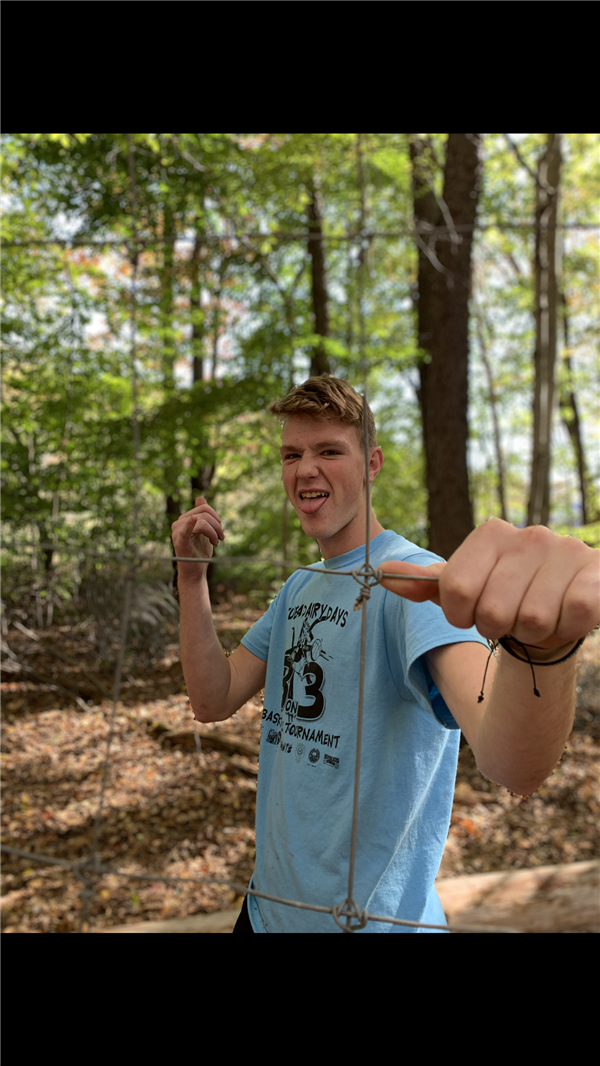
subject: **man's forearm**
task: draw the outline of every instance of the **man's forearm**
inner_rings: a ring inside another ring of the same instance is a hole
[[[214,628],[207,582],[204,576],[198,581],[179,581],[180,616],[180,655],[189,698],[196,718],[200,721],[218,721],[229,717],[232,712],[227,707],[227,700],[230,684],[230,670],[228,661]]]
[[[517,660],[500,648],[498,665],[488,706],[483,716],[475,742],[477,763],[483,774],[518,794],[529,795],[551,774],[562,754],[572,728],[575,708],[577,656],[555,666],[533,665],[540,697],[535,697],[531,669],[528,664]]]
[[[225,538],[219,516],[203,497],[197,497],[194,508],[182,515],[172,526],[172,536],[175,553],[179,560],[179,590],[181,625],[180,641],[182,665],[190,699],[196,719],[203,722],[220,721],[232,716],[246,701],[263,687],[266,673],[266,662],[255,656],[241,644],[230,657],[225,655],[214,628],[206,575],[206,566],[185,559],[194,556],[201,560],[211,557],[215,546]]]

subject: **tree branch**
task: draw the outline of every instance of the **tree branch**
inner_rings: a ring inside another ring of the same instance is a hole
[[[520,150],[517,145],[508,134],[503,134],[503,135],[520,163],[533,180],[537,187],[539,184],[538,176],[534,170],[533,171],[527,162],[521,154]]]

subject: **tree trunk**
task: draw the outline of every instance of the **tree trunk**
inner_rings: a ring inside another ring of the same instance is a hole
[[[479,156],[480,134],[449,134],[446,149],[443,196],[437,198],[428,168],[425,143],[413,137],[410,146],[413,169],[414,211],[418,229],[418,340],[421,351],[419,396],[421,408],[428,497],[429,548],[447,559],[472,530],[474,526],[467,467],[468,415],[468,333],[472,243],[479,189]],[[435,226],[445,226],[444,234],[431,232]]]
[[[53,571],[53,551],[52,547],[46,547],[42,549],[44,560],[44,570],[47,576]],[[40,543],[46,543],[51,542],[46,522],[42,519],[37,522],[39,533],[39,539]]]
[[[315,333],[322,337],[329,337],[328,299],[322,224],[322,208],[320,194],[314,181],[310,186],[311,197],[307,207],[307,212],[309,229],[308,248],[311,261],[312,295],[315,329]],[[319,344],[312,351],[310,371],[311,375],[319,375],[330,371],[330,365],[323,345]]]
[[[561,417],[569,435],[574,450],[577,467],[581,501],[581,524],[586,525],[597,517],[593,501],[593,488],[587,465],[576,396],[574,390],[572,362],[570,356],[568,307],[565,295],[561,292],[560,299],[562,306],[564,346],[565,351],[564,358],[561,362],[561,372],[559,380],[559,402]]]
[[[161,360],[163,385],[166,396],[172,396],[175,390],[174,372],[175,350],[173,334],[174,288],[174,251],[175,219],[170,206],[166,204],[164,210],[164,233],[165,237],[163,259],[160,279],[161,287],[159,318],[162,345]],[[179,516],[179,497],[176,487],[178,468],[176,442],[173,430],[168,441],[165,462],[166,487],[165,506],[166,517],[169,527]]]
[[[552,417],[554,397],[554,371],[556,358],[558,289],[557,284],[557,254],[559,246],[556,241],[561,160],[561,134],[547,134],[547,149],[539,161],[536,179],[535,282],[535,309],[536,343],[534,358],[535,367],[533,445],[531,481],[528,517],[528,525],[548,524],[550,509],[550,473]]]
[[[193,384],[204,380],[204,357],[205,317],[202,305],[202,285],[203,275],[202,252],[204,245],[204,232],[198,219],[191,264],[192,276],[191,280],[190,309],[192,325],[192,380]],[[208,433],[202,433],[200,442],[199,454],[196,458],[196,472],[190,476],[190,507],[194,507],[197,496],[208,497],[216,467],[210,456]],[[207,569],[207,580],[210,591],[214,589],[216,582],[216,564],[211,564]],[[213,359],[213,377],[217,368]],[[219,327],[215,322],[215,331]]]
[[[498,401],[495,388],[491,364],[488,357],[482,313],[480,308],[475,310],[480,353],[484,367],[488,384],[488,393],[492,420],[497,472],[497,492],[500,510],[500,517],[507,522],[505,490],[505,479],[500,426],[498,414]]]
[[[192,369],[192,379],[194,384],[204,380],[203,366],[204,358],[205,317],[202,308],[201,298],[202,290],[202,267],[201,252],[203,245],[203,232],[199,227],[196,236],[192,260],[193,277],[190,301],[191,307],[192,329],[192,348],[193,352]],[[205,496],[210,489],[215,470],[215,463],[208,459],[209,449],[209,443],[208,436],[203,434],[201,442],[201,451],[205,454],[190,479],[191,487],[191,506],[194,506],[195,498],[200,495]]]
[[[192,327],[191,341],[192,351],[192,382],[195,383],[203,380],[204,333],[204,313],[202,307],[202,273],[201,254],[203,246],[203,232],[198,221],[190,266],[191,271],[190,316]]]

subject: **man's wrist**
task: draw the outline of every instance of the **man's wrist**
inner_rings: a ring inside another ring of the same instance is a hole
[[[180,591],[187,589],[192,590],[197,589],[207,583],[207,566],[200,564],[184,564],[178,563],[178,569],[177,584]]]
[[[572,641],[551,649],[547,649],[523,643],[511,635],[508,635],[497,641],[512,657],[534,665],[556,665],[569,659],[575,654],[584,642],[585,637]]]

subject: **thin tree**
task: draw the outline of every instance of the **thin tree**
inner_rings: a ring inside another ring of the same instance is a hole
[[[308,232],[308,249],[311,265],[311,286],[315,331],[320,337],[327,338],[329,334],[328,297],[322,218],[322,199],[316,178],[313,174],[309,181],[309,200],[307,206]],[[310,369],[311,375],[318,375],[329,372],[330,364],[323,344],[319,343],[312,349]]]
[[[444,164],[438,161],[431,143],[414,134],[409,140],[412,165],[415,230],[418,253],[418,291],[417,308],[420,382],[419,395],[422,417],[428,500],[429,548],[447,559],[474,527],[467,463],[468,420],[469,302],[471,287],[471,257],[474,225],[479,193],[481,136],[477,134],[448,134]],[[440,170],[444,176],[442,194],[435,189]]]
[[[547,134],[546,147],[538,162],[536,174],[535,245],[534,275],[535,279],[535,317],[536,341],[534,357],[535,377],[533,408],[534,417],[531,480],[528,514],[528,525],[548,524],[550,511],[551,434],[555,387],[555,369],[557,342],[558,302],[558,279],[559,271],[557,259],[560,246],[557,240],[557,230],[561,157],[561,134]]]
[[[491,412],[493,432],[493,440],[497,472],[496,487],[501,519],[508,521],[506,503],[504,458],[503,453],[500,426],[498,397],[491,362],[489,356],[486,333],[489,332],[482,308],[475,303],[474,310],[479,346],[479,353],[483,363],[488,387],[488,400]]]
[[[569,316],[568,304],[565,294],[561,291],[560,298],[563,327],[564,351],[559,378],[559,407],[562,420],[569,435],[573,448],[576,462],[581,502],[581,520],[583,525],[598,520],[598,510],[594,500],[593,480],[590,476],[581,429],[581,421],[575,389],[572,360],[570,355]]]

